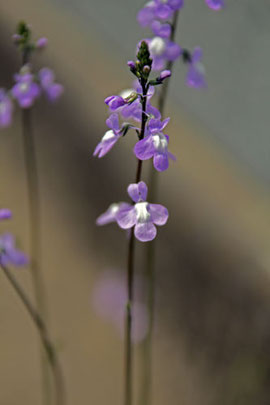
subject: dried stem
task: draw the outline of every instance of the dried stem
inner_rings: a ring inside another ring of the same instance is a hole
[[[156,241],[154,240],[146,246],[147,252],[146,251],[145,272],[147,283],[147,303],[149,315],[149,328],[148,333],[143,343],[143,358],[142,389],[140,401],[142,405],[151,405],[152,375],[152,370],[153,364],[152,359],[153,337],[155,314],[154,310],[155,306],[155,251]],[[149,182],[149,198],[152,202],[156,200],[158,190],[157,172],[151,167]],[[163,117],[170,80],[165,80],[161,89],[158,100],[158,109]],[[173,20],[170,40],[174,42],[178,19],[179,15],[179,11],[176,11]],[[173,61],[167,61],[166,70],[172,71],[173,67]]]
[[[57,354],[51,341],[49,337],[48,331],[45,323],[42,317],[34,307],[24,291],[10,271],[6,266],[0,264],[1,269],[14,289],[26,309],[39,333],[43,347],[49,363],[51,367],[54,378],[55,386],[56,398],[55,405],[64,405],[66,401],[65,400],[65,396],[62,370],[59,362]]]

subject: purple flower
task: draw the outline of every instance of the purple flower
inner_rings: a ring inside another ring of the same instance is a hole
[[[223,8],[225,4],[224,5],[224,0],[205,0],[205,1],[209,8],[210,8],[214,10],[219,10]]]
[[[162,122],[158,119],[151,119],[148,125],[145,138],[137,142],[134,148],[134,152],[137,158],[141,160],[147,160],[153,157],[153,163],[156,170],[161,171],[168,169],[169,163],[169,158],[175,160],[175,157],[168,150],[169,137],[162,132],[165,127],[169,122],[169,118]]]
[[[48,43],[48,39],[46,37],[42,37],[38,39],[36,43],[36,47],[39,49],[42,49],[46,47]]]
[[[119,330],[123,337],[124,327],[125,311],[127,299],[126,283],[124,274],[112,270],[102,273],[94,285],[93,296],[92,295],[94,309],[98,315],[110,322]],[[141,301],[141,293],[143,288],[143,284],[139,278],[135,277],[135,301],[132,309],[134,317],[134,324],[132,330],[132,339],[134,343],[137,343],[144,339],[147,333],[149,324],[147,308],[145,306]]]
[[[114,112],[106,121],[106,123],[110,130],[108,130],[97,145],[93,154],[94,156],[98,156],[100,158],[107,154],[112,148],[121,136],[121,129],[119,125],[119,120],[118,115]]]
[[[157,19],[162,20],[166,20],[170,19],[175,11],[183,7],[184,3],[184,0],[154,0],[145,4],[145,6],[138,12],[137,17],[138,22],[142,27],[146,27],[150,25],[153,21]]]
[[[145,183],[142,181],[137,184],[130,184],[127,190],[130,197],[135,203],[134,205],[130,205],[118,211],[116,215],[116,220],[119,226],[123,229],[129,229],[135,226],[134,233],[136,238],[141,241],[144,242],[153,240],[156,236],[157,232],[155,225],[163,225],[167,222],[168,216],[168,211],[164,206],[157,204],[151,204],[146,201],[148,189]]]
[[[167,23],[163,24],[160,21],[154,20],[152,24],[151,23],[151,28],[155,36],[157,36],[163,38],[169,38],[171,34],[171,25]]]
[[[9,233],[6,233],[0,236],[0,264],[4,265],[4,266],[8,265],[21,266],[28,264],[28,259],[26,255],[22,252],[16,249],[15,245],[15,241],[13,235]]]
[[[10,219],[12,215],[12,214],[10,210],[8,209],[0,209],[0,222],[1,220]]]
[[[13,106],[12,102],[10,98],[4,89],[0,89],[0,128],[7,127],[10,125],[12,120]]]
[[[109,106],[110,110],[113,111],[117,110],[118,108],[123,106],[127,103],[124,99],[123,97],[116,95],[112,95],[114,96],[110,96],[105,99],[105,103]]]
[[[100,226],[105,225],[109,223],[116,222],[116,215],[119,211],[121,209],[125,208],[130,205],[129,204],[123,202],[119,203],[115,203],[110,205],[106,212],[105,212],[98,217],[96,221],[96,224]]]
[[[34,82],[34,77],[30,72],[28,67],[24,66],[21,70],[20,73],[15,75],[15,79],[16,83],[13,87],[11,91],[13,96],[19,103],[20,107],[24,108],[28,108],[32,106],[35,100],[40,94],[40,88],[37,83]]]
[[[63,87],[61,84],[55,83],[55,77],[54,73],[51,69],[47,68],[42,68],[39,72],[39,76],[40,84],[42,88],[45,92],[49,101],[53,102],[55,101],[62,95],[63,91]]]
[[[186,78],[186,84],[190,87],[199,88],[203,88],[207,87],[207,85],[205,79],[205,69],[202,63],[201,64],[202,54],[202,49],[198,47],[196,48],[195,48],[191,56],[191,62],[189,62],[189,66]]]
[[[158,70],[162,70],[165,66],[167,61],[175,61],[180,56],[182,51],[180,46],[176,43],[169,40],[169,39],[158,37],[160,36],[155,36],[154,38],[145,40],[148,44],[151,57],[153,60],[152,69],[157,71]]]

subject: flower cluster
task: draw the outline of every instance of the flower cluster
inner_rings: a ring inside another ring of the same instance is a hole
[[[176,159],[168,150],[169,136],[163,132],[170,119],[168,118],[162,121],[160,111],[151,105],[151,99],[154,94],[154,87],[162,84],[171,74],[168,70],[162,71],[159,76],[151,80],[149,78],[152,65],[148,43],[142,40],[138,50],[136,63],[132,61],[128,61],[128,66],[137,79],[132,89],[127,90],[118,95],[109,96],[104,100],[111,113],[106,122],[109,129],[95,148],[94,156],[102,157],[108,153],[116,143],[120,139],[131,129],[137,134],[138,140],[134,147],[134,153],[139,162],[146,160],[153,159],[154,168],[160,172],[167,170],[169,165],[169,159]],[[164,225],[168,218],[168,211],[163,205],[147,203],[147,185],[137,177],[136,182],[129,185],[127,190],[132,202],[131,204],[122,202],[113,204],[96,221],[97,225],[104,225],[115,221],[123,229],[130,229],[134,227],[134,234],[137,239],[143,242],[151,241],[156,237],[157,231],[156,226]],[[120,123],[120,119],[130,119],[134,122],[140,122],[140,129],[132,123],[126,122]]]
[[[32,107],[35,101],[44,93],[48,100],[52,102],[56,101],[61,95],[63,91],[63,86],[55,82],[54,72],[48,68],[43,68],[38,72],[34,74],[31,64],[29,63],[30,55],[36,50],[43,49],[47,44],[47,39],[43,37],[38,40],[34,43],[31,42],[31,32],[29,27],[24,23],[20,23],[17,30],[17,33],[12,36],[15,44],[20,50],[22,53],[24,62],[22,67],[19,72],[14,75],[14,84],[10,90],[0,88],[0,128],[7,127],[11,124],[14,107],[14,103],[16,102],[20,108],[26,109]]]
[[[3,233],[5,234],[0,235],[0,264],[4,266],[8,265],[12,265],[20,267],[25,265],[28,263],[28,259],[26,255],[22,252],[16,249],[15,240],[12,234],[8,233]],[[12,215],[10,210],[6,209],[0,209],[0,221],[7,219],[10,219]]]
[[[175,14],[184,7],[184,0],[153,0],[146,3],[144,7],[138,12],[137,19],[138,23],[143,27],[147,27],[151,29],[153,37],[145,39],[149,47],[150,53],[153,60],[152,69],[158,71],[164,69],[167,63],[175,61],[181,57],[183,61],[188,67],[186,79],[186,83],[189,87],[200,88],[206,87],[205,74],[205,70],[202,64],[202,50],[196,46],[193,52],[183,48],[173,40],[172,22]],[[205,0],[206,4],[213,10],[219,10],[224,7],[224,0]]]

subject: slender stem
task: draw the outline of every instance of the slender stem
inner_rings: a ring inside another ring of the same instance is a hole
[[[45,323],[42,317],[34,307],[28,298],[26,294],[15,278],[7,267],[1,264],[0,265],[2,270],[8,280],[11,284],[26,309],[38,331],[40,336],[41,340],[43,346],[54,376],[56,397],[56,405],[65,405],[65,397],[62,370],[58,359],[57,354],[51,341],[49,337],[47,328]]]
[[[154,240],[146,246],[147,252],[146,251],[145,271],[147,286],[147,303],[149,315],[149,328],[148,333],[143,343],[143,358],[142,389],[140,401],[142,405],[151,405],[152,377],[152,368],[153,364],[152,359],[153,335],[155,316],[155,253],[156,241]],[[158,184],[157,172],[151,167],[149,182],[149,199],[155,203],[158,190],[157,188]],[[162,116],[164,113],[166,103],[170,80],[165,80],[161,88],[158,100],[158,108]],[[179,10],[174,13],[174,17],[172,23],[171,35],[170,40],[174,42],[179,14]],[[166,65],[166,70],[172,71],[173,67],[173,61],[168,61]]]
[[[127,273],[128,271],[127,280],[127,284],[128,298],[126,306],[126,324],[125,347],[125,384],[124,405],[132,405],[132,374],[133,364],[132,341],[132,315],[133,297],[134,265],[135,243],[135,239],[134,230],[132,230],[129,241],[128,252]],[[142,82],[142,108],[141,129],[139,137],[140,140],[144,138],[146,122],[147,122],[146,108],[147,96],[147,88],[144,82]],[[142,161],[138,159],[135,181],[137,183],[141,180],[142,168]]]
[[[39,186],[37,164],[31,116],[32,112],[31,109],[22,109],[22,127],[23,143],[25,162],[29,210],[30,232],[30,253],[31,259],[30,268],[36,304],[38,311],[45,320],[47,317],[47,307],[46,303],[44,283],[40,267],[41,259],[40,205],[39,192]],[[44,405],[50,404],[50,381],[47,363],[43,350],[41,348],[41,364],[43,395],[43,399]],[[27,48],[23,53],[23,65],[29,62],[30,56],[29,50]]]

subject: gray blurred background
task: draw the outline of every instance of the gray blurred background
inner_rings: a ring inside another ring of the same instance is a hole
[[[184,47],[203,46],[209,89],[200,92],[184,86],[185,71],[180,63],[176,63],[167,110],[171,120],[168,130],[171,140],[171,149],[178,158],[169,171],[160,175],[159,202],[169,207],[171,218],[167,226],[160,230],[158,239],[156,327],[154,345],[154,404],[209,405],[269,405],[270,343],[269,271],[270,267],[269,238],[270,234],[269,183],[270,166],[268,124],[269,57],[268,53],[270,5],[267,0],[228,0],[226,9],[218,13],[209,10],[202,0],[192,0],[181,12],[177,40]],[[36,38],[45,35],[49,40],[49,48],[35,59],[35,66],[54,67],[58,80],[65,85],[65,94],[56,106],[40,101],[35,108],[34,119],[42,197],[43,270],[45,276],[50,314],[50,325],[65,371],[68,388],[69,405],[95,403],[117,405],[122,398],[123,343],[115,329],[96,314],[92,305],[92,296],[96,281],[106,269],[124,269],[126,260],[126,236],[114,226],[101,229],[95,227],[95,219],[111,202],[127,199],[125,187],[134,179],[135,160],[130,157],[134,141],[128,138],[102,160],[92,159],[92,151],[105,130],[106,109],[103,102],[105,97],[130,86],[131,77],[126,66],[126,60],[133,58],[137,41],[149,34],[136,24],[136,14],[143,2],[130,0],[109,2],[104,0],[76,1],[11,0],[0,5],[0,52],[1,56],[0,87],[10,87],[12,74],[19,69],[20,60],[10,40],[18,20],[24,19],[31,24]],[[37,336],[27,316],[5,279],[0,277],[0,324],[0,405],[40,405],[40,381]],[[1,205],[13,209],[14,220],[0,227],[15,232],[25,250],[29,250],[29,237],[27,204],[19,111],[13,126],[0,134],[0,165]],[[140,391],[141,352],[139,344],[136,351],[136,395]],[[30,274],[26,269],[13,272],[31,293]],[[144,247],[139,245],[136,272],[141,275]],[[150,165],[145,164],[143,176],[147,179]]]

